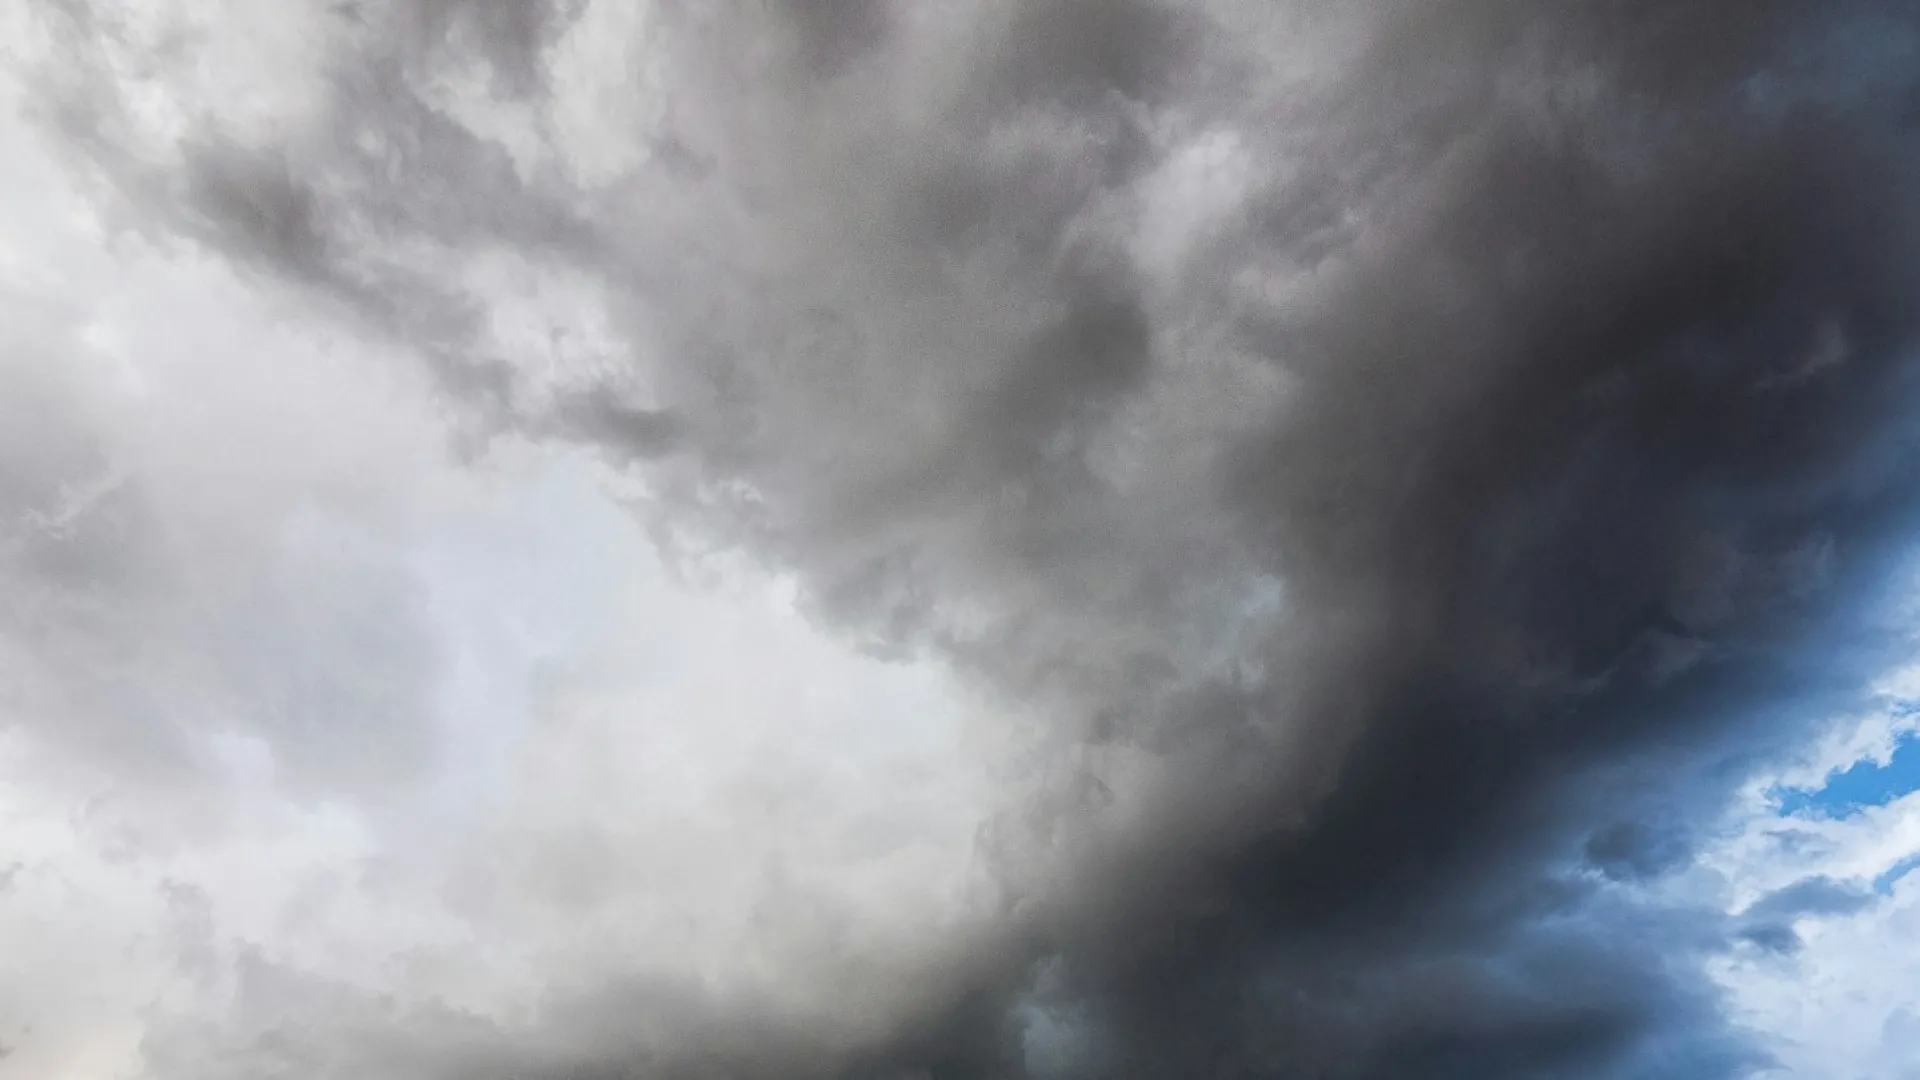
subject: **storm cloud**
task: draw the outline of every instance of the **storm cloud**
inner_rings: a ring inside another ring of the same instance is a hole
[[[774,1000],[646,979],[560,994],[530,1025],[353,1009],[301,1065],[246,1075],[1064,1077],[1702,1077],[1746,1075],[1765,1064],[1763,1047],[1724,1015],[1703,963],[1740,947],[1787,948],[1792,918],[1866,902],[1828,882],[1777,895],[1734,923],[1654,890],[1745,777],[1854,694],[1892,643],[1871,613],[1911,535],[1920,275],[1919,14],[1870,0],[1382,0],[1345,4],[1085,0],[650,4],[368,0],[300,13],[264,102],[195,82],[238,29],[159,6],[164,51],[106,5],[49,5],[43,21],[62,68],[44,78],[38,115],[133,228],[195,244],[363,342],[420,364],[474,449],[509,437],[586,447],[629,476],[654,543],[688,565],[735,551],[794,578],[804,611],[855,650],[940,663],[1016,716],[1025,769],[1003,786],[975,844],[989,894],[944,936],[840,965],[808,952]],[[353,746],[318,738],[286,750],[322,773]],[[185,1077],[213,1044],[181,1032],[162,1059]],[[504,280],[545,282],[579,312],[525,304]],[[37,479],[7,450],[0,495]],[[192,103],[164,124],[144,102],[157,92]],[[100,572],[47,562],[36,579]],[[894,988],[849,995],[834,977]]]

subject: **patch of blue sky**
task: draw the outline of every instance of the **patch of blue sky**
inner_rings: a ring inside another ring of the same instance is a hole
[[[1869,808],[1886,805],[1907,794],[1920,789],[1920,731],[1908,730],[1898,736],[1888,760],[1883,763],[1870,758],[1855,761],[1847,768],[1830,773],[1819,787],[1775,789],[1782,815],[1806,815],[1842,819],[1852,817]],[[1920,701],[1908,700],[1896,704],[1894,715],[1904,721],[1920,716]]]
[[[1876,876],[1873,882],[1873,891],[1882,896],[1891,895],[1895,885],[1902,879],[1920,868],[1920,853],[1903,859]]]

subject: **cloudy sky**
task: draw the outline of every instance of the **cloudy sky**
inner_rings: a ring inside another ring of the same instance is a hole
[[[1882,0],[966,0],[0,0],[0,1077],[28,1080],[757,1080],[1920,1078],[1920,442],[1920,11]]]

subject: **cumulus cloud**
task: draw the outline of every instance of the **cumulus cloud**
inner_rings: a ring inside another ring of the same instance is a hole
[[[1882,708],[1840,718],[1806,755],[1795,755],[1753,777],[1716,827],[1692,867],[1679,876],[1696,895],[1718,897],[1717,903],[1734,916],[1741,942],[1708,965],[1725,993],[1727,1014],[1756,1034],[1787,1075],[1905,1076],[1919,1063],[1909,1000],[1910,958],[1894,945],[1911,922],[1917,893],[1912,876],[1920,843],[1914,815],[1920,806],[1912,792],[1892,791],[1884,803],[1837,815],[1816,805],[1782,806],[1781,787],[1820,782],[1857,761],[1870,763],[1893,736],[1911,724],[1905,708]],[[1904,666],[1882,685],[1900,703],[1911,684],[1911,668]]]
[[[959,730],[994,734],[976,781],[940,746],[858,764],[887,734],[841,720],[781,741],[778,698],[750,698],[746,761],[711,797],[726,827],[706,832],[659,763],[738,749],[634,716],[642,679],[602,706],[595,672],[530,705],[514,808],[447,886],[482,925],[534,942],[577,911],[576,935],[495,972],[503,1001],[391,1003],[280,962],[238,962],[230,1022],[154,1035],[150,1063],[186,1076],[219,1059],[238,1075],[1739,1076],[1766,1063],[1709,969],[1751,944],[1779,959],[1810,921],[1869,905],[1851,885],[1803,874],[1725,915],[1717,897],[1665,886],[1748,777],[1861,695],[1905,639],[1870,602],[1896,571],[1909,517],[1915,266],[1912,15],[1878,2],[1162,4],[1146,0],[728,5],[372,0],[300,12],[269,33],[226,5],[68,3],[40,14],[31,113],[116,220],[418,377],[469,455],[586,453],[623,479],[626,505],[666,569],[699,579],[743,561],[793,589],[791,607],[848,645],[860,680],[894,662],[950,672],[983,704]],[[94,428],[35,407],[50,426],[0,479],[68,540],[51,563],[24,540],[19,590],[52,590],[91,649],[120,636],[191,644],[140,683],[210,660],[239,695],[282,789],[378,802],[474,736],[418,727],[438,666],[431,606],[365,562],[362,594],[315,560],[234,595],[235,630],[137,621],[209,593],[163,539],[187,493],[92,469]],[[774,645],[727,658],[690,700],[777,678]],[[158,591],[87,625],[78,588]],[[52,687],[95,686],[63,651],[32,661]],[[312,1033],[291,1044],[261,1008],[300,1014]],[[258,36],[267,71],[231,60]]]

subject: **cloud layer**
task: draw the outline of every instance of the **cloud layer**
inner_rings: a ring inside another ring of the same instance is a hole
[[[1796,920],[1866,903],[1837,881],[1805,880],[1724,918],[1712,898],[1661,887],[1759,764],[1853,701],[1905,639],[1874,600],[1899,567],[1913,496],[1913,59],[1920,21],[1892,3],[346,3],[257,27],[234,5],[66,5],[34,21],[43,49],[30,105],[102,204],[146,241],[200,253],[285,306],[419,378],[473,456],[527,444],[584,450],[630,484],[632,511],[668,565],[695,576],[745,558],[853,650],[952,671],[1000,717],[994,769],[940,804],[985,820],[927,858],[974,867],[942,898],[720,876],[699,897],[750,897],[771,913],[713,930],[724,960],[622,979],[619,964],[559,988],[533,1018],[341,1006],[307,1058],[245,1057],[259,1030],[190,1032],[155,1040],[152,1060],[183,1075],[227,1052],[238,1075],[1743,1076],[1766,1061],[1723,1007],[1716,959],[1750,946],[1787,950]],[[234,670],[273,672],[274,656],[354,677],[328,689],[381,743],[302,726],[311,697],[249,695],[288,790],[378,793],[410,788],[435,757],[423,734],[409,756],[407,720],[433,663],[393,583],[300,586],[340,603],[241,634]],[[173,561],[143,529],[188,496],[88,472],[100,451],[30,404],[22,415],[53,427],[8,451],[0,493],[35,510],[9,574],[57,600],[88,647],[180,637],[127,601],[88,624],[80,596],[162,589]],[[587,787],[564,843],[499,841],[507,892],[576,879],[589,895],[663,896],[640,820],[663,811]],[[728,843],[822,812],[840,791],[913,788],[891,764],[799,783],[785,772],[807,756],[796,745],[730,792]],[[265,966],[242,1002],[345,992]],[[88,661],[42,635],[53,686],[108,686],[59,665]],[[823,728],[811,744],[852,760],[884,736]],[[14,381],[55,401],[62,388],[38,363]],[[802,861],[842,876],[863,864],[838,848]],[[883,801],[874,828],[897,829],[911,808]]]

